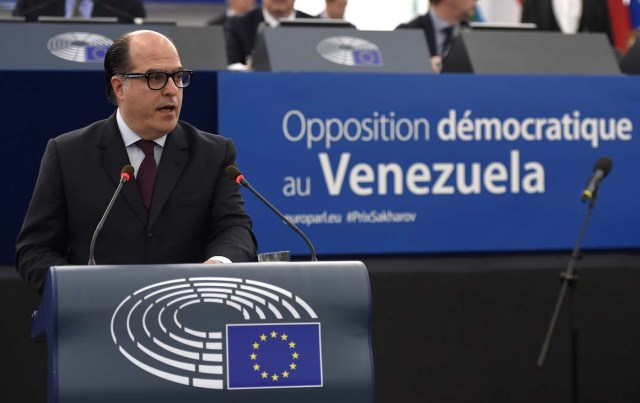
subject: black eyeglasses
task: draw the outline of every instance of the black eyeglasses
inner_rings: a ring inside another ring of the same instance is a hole
[[[158,72],[144,73],[127,73],[119,74],[120,77],[127,78],[146,78],[148,86],[151,90],[160,90],[166,86],[169,77],[171,77],[175,85],[179,88],[184,88],[189,86],[193,70],[181,70],[173,73]]]

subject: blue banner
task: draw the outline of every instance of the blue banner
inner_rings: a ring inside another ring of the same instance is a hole
[[[613,159],[613,170],[601,185],[594,214],[583,245],[587,248],[640,248],[640,217],[636,211],[640,197],[640,190],[627,179],[640,170],[640,146],[636,132],[640,102],[640,82],[636,77],[502,76],[445,75],[437,76],[372,74],[221,73],[219,79],[219,132],[237,142],[239,167],[247,179],[311,238],[319,254],[354,254],[563,250],[572,248],[587,208],[579,198],[597,160],[605,155]],[[309,254],[303,241],[247,191],[245,196],[262,252],[289,249],[296,254]]]

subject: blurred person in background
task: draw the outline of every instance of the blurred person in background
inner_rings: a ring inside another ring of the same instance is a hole
[[[146,17],[146,12],[142,0],[62,0],[58,1],[44,0],[17,0],[12,15],[25,17],[27,22],[33,22],[37,21],[39,16],[72,17],[90,18],[93,17],[116,17],[120,23],[134,23],[138,19],[142,19]]]
[[[570,34],[574,34],[580,32],[603,32],[607,34],[611,41],[611,25],[609,15],[608,4],[606,0],[525,0],[523,6],[522,11],[521,22],[535,23],[538,29],[544,31],[557,31]]]
[[[241,64],[250,65],[248,58],[253,52],[258,27],[263,22],[272,27],[276,27],[280,25],[280,20],[293,20],[297,18],[315,18],[312,16],[294,9],[295,0],[263,0],[263,4],[262,8],[257,8],[240,17],[233,17],[228,20],[226,31],[226,47],[228,58],[228,63],[231,65],[239,63]]]
[[[423,30],[427,43],[431,57],[431,62],[433,70],[438,73],[441,71],[442,57],[446,55],[454,38],[459,32],[462,27],[467,27],[469,24],[468,20],[474,15],[476,6],[477,0],[430,0],[430,8],[428,12],[406,23],[399,25],[396,29],[418,28]]]

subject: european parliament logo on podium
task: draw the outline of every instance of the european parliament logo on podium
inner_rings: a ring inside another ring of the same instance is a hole
[[[111,321],[112,338],[120,353],[136,366],[160,378],[188,386],[210,389],[237,389],[323,387],[320,322],[308,322],[318,318],[315,312],[303,299],[289,291],[270,283],[234,277],[192,277],[154,283],[137,290],[125,298],[116,308]],[[203,322],[202,317],[209,317],[209,321]],[[303,321],[291,323],[291,319]]]

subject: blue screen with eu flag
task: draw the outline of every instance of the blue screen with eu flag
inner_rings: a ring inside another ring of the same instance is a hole
[[[86,61],[91,62],[102,63],[109,47],[107,46],[86,46],[85,50],[86,54]]]
[[[257,324],[227,325],[227,343],[228,389],[243,388],[247,389],[262,388],[317,387],[322,386],[322,365],[320,335],[320,323],[287,323],[285,324]]]
[[[374,66],[382,65],[382,58],[380,52],[376,50],[368,49],[354,49],[353,52],[355,65],[376,65]]]

